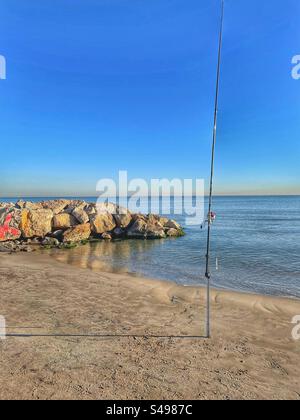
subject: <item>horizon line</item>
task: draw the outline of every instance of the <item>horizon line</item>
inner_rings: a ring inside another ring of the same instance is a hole
[[[5,196],[0,195],[0,199],[19,199],[40,198],[61,199],[66,198],[64,199],[73,198],[97,198],[97,195],[25,195]],[[298,193],[291,193],[287,194],[279,193],[269,193],[261,194],[263,193],[252,194],[246,193],[240,194],[234,193],[214,194],[213,197],[296,197],[300,196],[300,192]],[[154,197],[152,198],[168,197],[172,198],[179,197],[177,198],[183,197],[181,198],[188,197],[203,197],[202,195],[198,195],[194,194],[183,196],[179,195],[175,195],[155,195],[154,196],[148,195],[140,195],[141,198],[147,198]],[[130,196],[117,195],[116,198],[130,198]],[[203,198],[208,198],[210,194],[205,194]],[[114,198],[113,196],[108,198]]]

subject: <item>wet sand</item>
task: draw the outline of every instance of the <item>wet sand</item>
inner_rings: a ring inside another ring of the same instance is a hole
[[[45,255],[0,255],[0,314],[6,317],[9,334],[35,334],[41,337],[10,337],[0,343],[0,399],[198,399],[300,399],[300,342],[292,339],[292,318],[300,313],[300,301],[222,291],[212,291],[212,339],[178,338],[160,338],[152,337],[170,335],[201,336],[205,335],[205,290],[200,288],[179,286],[174,283],[140,278],[126,274],[114,274],[71,266]],[[73,337],[42,337],[46,334],[76,335]],[[109,335],[105,337],[78,337],[84,334]],[[145,337],[126,337],[132,334]],[[108,337],[119,334],[123,337]]]

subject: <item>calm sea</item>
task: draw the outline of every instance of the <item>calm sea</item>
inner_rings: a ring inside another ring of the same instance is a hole
[[[212,246],[212,273],[214,286],[218,288],[300,298],[300,196],[292,197],[255,197],[215,197],[214,208],[217,214],[217,219],[213,227]],[[67,251],[54,251],[53,255],[57,258],[91,268],[96,267],[109,271],[117,271],[135,273],[150,277],[175,281],[181,284],[195,285],[204,283],[206,234],[206,230],[201,230],[199,226],[186,226],[186,236],[182,238],[151,241],[140,241],[134,240],[90,245]],[[173,217],[184,225],[184,219],[181,215]],[[95,201],[95,198],[89,197],[85,201]],[[34,197],[34,201],[41,200]],[[3,201],[14,201],[10,200],[1,199]]]

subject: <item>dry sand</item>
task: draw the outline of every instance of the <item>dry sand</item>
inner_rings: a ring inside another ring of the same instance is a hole
[[[200,288],[184,287],[171,283],[139,278],[124,274],[112,274],[74,267],[45,256],[33,255],[0,255],[0,315],[6,316],[8,333],[61,334],[146,334],[149,338],[123,337],[27,337],[9,338],[0,342],[0,399],[258,399],[300,399],[300,342],[292,339],[292,318],[300,313],[300,301],[221,291],[214,291],[212,295],[212,339],[172,338],[156,338],[149,335],[204,335],[204,290]]]

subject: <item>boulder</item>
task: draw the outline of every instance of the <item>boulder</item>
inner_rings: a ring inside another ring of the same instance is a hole
[[[147,223],[151,224],[155,224],[159,222],[159,216],[157,215],[151,214],[147,214],[149,215],[145,216],[147,221]]]
[[[97,214],[105,214],[109,213],[109,214],[113,215],[117,214],[117,205],[112,203],[100,203],[100,202],[96,204],[96,210]]]
[[[42,238],[52,231],[52,224],[53,212],[49,209],[45,209],[31,210],[23,209],[21,217],[21,228],[22,236],[25,238],[40,237]]]
[[[85,206],[84,205],[76,207],[72,212],[72,215],[76,218],[78,222],[84,224],[88,222],[89,222],[89,216],[84,209]]]
[[[19,200],[16,204],[16,208],[22,209],[33,210],[38,210],[43,208],[42,203],[38,202],[36,203],[28,201]]]
[[[170,219],[164,226],[167,228],[173,229],[182,230],[181,226],[174,220],[172,220]]]
[[[81,200],[70,200],[67,206],[64,210],[64,212],[69,213],[71,214],[75,208],[80,207],[84,207],[88,205],[85,201]]]
[[[179,229],[169,228],[165,228],[165,224],[170,222],[169,219],[162,218],[159,216],[150,214],[146,216],[139,214],[134,214],[132,217],[133,223],[127,230],[127,235],[129,238],[152,239],[157,239],[166,238],[168,230],[171,233],[167,236],[182,236],[182,231],[179,225]],[[173,222],[171,226],[174,226]]]
[[[166,235],[163,229],[159,230],[155,230],[149,229],[146,234],[146,238],[151,239],[161,239],[166,237]]]
[[[66,206],[67,207],[70,202],[70,200],[62,199],[56,199],[58,200],[53,200],[45,201],[41,203],[43,208],[52,210],[53,214],[56,215],[63,212]]]
[[[64,243],[71,242],[78,242],[89,239],[89,238],[91,234],[91,227],[89,223],[84,224],[78,225],[69,229],[64,232],[63,237],[63,241]]]
[[[25,201],[21,199],[22,200],[18,200],[15,205],[17,207],[15,208],[22,209],[24,208],[26,203],[25,202]]]
[[[166,237],[163,226],[155,219],[150,218],[151,222],[148,222],[146,229],[146,237],[150,239],[160,238],[164,238]]]
[[[148,218],[147,216],[140,213],[134,213],[136,214],[132,214],[132,222],[136,222],[138,220],[143,220],[147,223],[148,222]]]
[[[67,213],[61,213],[54,216],[52,222],[52,226],[53,230],[65,230],[77,225],[78,224],[78,220],[71,214]]]
[[[171,220],[169,219],[161,216],[157,214],[147,214],[149,215],[145,216],[147,219],[148,223],[154,224],[158,223],[163,227],[165,227],[168,223]]]
[[[19,227],[21,222],[21,211],[17,209],[9,207],[4,207],[0,209],[0,242],[11,240],[15,240],[21,237],[21,231]]]
[[[96,214],[96,204],[92,203],[87,204],[84,208],[84,210],[88,215],[89,216],[93,214]]]
[[[98,214],[94,214],[90,216],[91,229],[94,235],[95,234],[102,234],[102,233],[111,231],[116,227],[116,223],[112,214],[108,213]]]
[[[143,217],[139,217],[141,218],[137,218],[133,224],[131,225],[127,231],[127,236],[130,238],[146,238],[147,230],[147,224]]]
[[[132,216],[129,210],[119,206],[116,208],[117,212],[118,213],[114,214],[114,217],[117,227],[124,228],[125,228],[130,224],[132,220]]]
[[[160,224],[164,227],[166,226],[169,221],[169,219],[167,218],[158,216],[157,219]]]
[[[166,231],[166,235],[169,237],[175,237],[182,236],[178,233],[180,232],[176,229],[173,228],[169,229]]]

